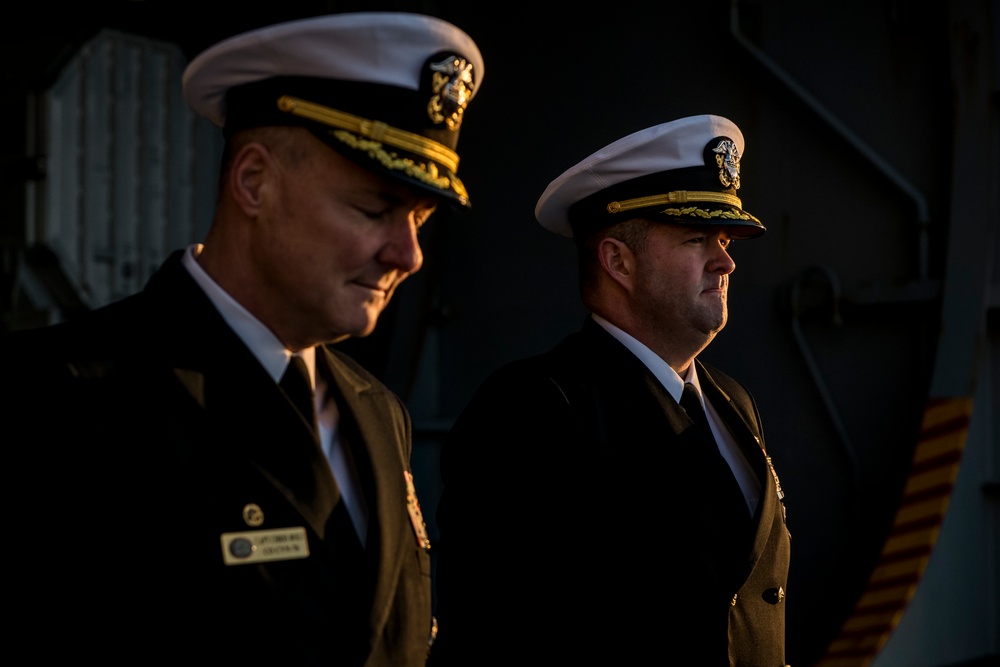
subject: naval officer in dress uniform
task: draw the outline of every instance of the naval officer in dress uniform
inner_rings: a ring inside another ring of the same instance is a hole
[[[382,12],[328,15],[278,24],[226,39],[195,57],[183,75],[183,93],[193,109],[219,126],[226,139],[216,210],[205,243],[177,250],[140,293],[65,324],[7,335],[0,348],[6,402],[3,417],[10,543],[8,651],[39,664],[89,662],[106,665],[255,664],[421,667],[437,630],[431,608],[430,547],[410,466],[411,422],[401,400],[331,342],[369,334],[398,285],[423,264],[418,232],[440,206],[468,207],[469,195],[458,175],[457,137],[485,75],[481,54],[469,35],[444,20],[417,14]]]
[[[534,211],[542,227],[576,241],[582,301],[590,312],[582,327],[548,352],[504,366],[486,380],[454,424],[441,455],[443,490],[438,512],[439,544],[437,591],[441,634],[431,662],[435,667],[530,664],[779,667],[784,665],[785,600],[790,548],[782,489],[766,449],[761,419],[750,393],[741,382],[697,359],[727,323],[733,245],[764,234],[765,226],[743,207],[740,192],[744,136],[728,118],[702,114],[661,124],[619,139],[566,170],[542,194]]]

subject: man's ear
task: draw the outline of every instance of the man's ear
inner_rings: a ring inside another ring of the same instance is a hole
[[[611,237],[604,237],[598,244],[597,249],[599,262],[604,273],[628,292],[631,292],[634,280],[635,262],[634,252],[623,242]]]
[[[274,160],[269,150],[262,144],[258,142],[250,142],[239,149],[233,158],[228,175],[227,186],[231,197],[236,205],[249,217],[257,217],[262,203],[262,191],[269,175],[273,173]]]

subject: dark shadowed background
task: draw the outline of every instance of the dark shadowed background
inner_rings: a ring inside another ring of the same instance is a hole
[[[439,485],[435,460],[441,437],[485,375],[506,361],[545,350],[583,322],[572,243],[539,227],[532,214],[539,194],[564,169],[620,136],[681,116],[713,112],[736,121],[746,137],[740,197],[769,230],[760,240],[734,243],[729,326],[702,356],[751,387],[763,417],[766,443],[786,494],[794,557],[788,593],[788,658],[792,665],[958,666],[986,664],[1000,656],[1000,448],[997,227],[1000,174],[1000,9],[996,0],[915,3],[887,0],[828,3],[773,0],[567,4],[492,2],[302,2],[230,5],[150,0],[37,4],[5,19],[0,145],[0,309],[7,330],[59,320],[134,290],[171,249],[200,239],[211,213],[219,137],[181,110],[179,74],[185,61],[219,38],[278,21],[338,11],[387,9],[431,13],[456,23],[478,42],[485,60],[485,78],[462,127],[460,174],[474,202],[470,213],[438,215],[422,234],[426,267],[403,286],[372,337],[342,344],[407,400],[416,426],[415,477],[432,538]],[[938,480],[922,487],[914,476],[927,468],[920,444],[940,442],[951,454],[935,457]],[[924,499],[939,503],[917,522],[902,516]],[[958,418],[937,422],[933,406],[957,406]],[[864,615],[854,609],[866,591],[875,601]],[[629,537],[607,527],[609,538],[627,549]],[[923,526],[923,533],[901,532],[901,524]],[[507,528],[516,550],[517,516]],[[140,93],[111,81],[142,83]],[[664,603],[683,614],[681,600]]]

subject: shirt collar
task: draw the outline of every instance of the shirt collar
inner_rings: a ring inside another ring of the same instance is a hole
[[[196,258],[203,248],[203,244],[193,244],[187,247],[181,262],[219,312],[225,321],[249,349],[273,379],[278,382],[288,364],[292,354],[269,329],[219,286],[199,265]],[[315,388],[315,348],[306,348],[299,353],[306,363]]]

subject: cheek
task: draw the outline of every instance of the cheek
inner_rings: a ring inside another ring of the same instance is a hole
[[[658,259],[656,263],[649,266],[646,272],[651,283],[660,286],[658,291],[673,291],[680,292],[684,290],[684,285],[689,284],[691,280],[685,267],[673,257],[665,256]]]
[[[348,230],[330,236],[329,241],[321,251],[325,256],[331,267],[349,273],[359,270],[371,263],[380,246],[371,235],[366,235],[355,230]]]

